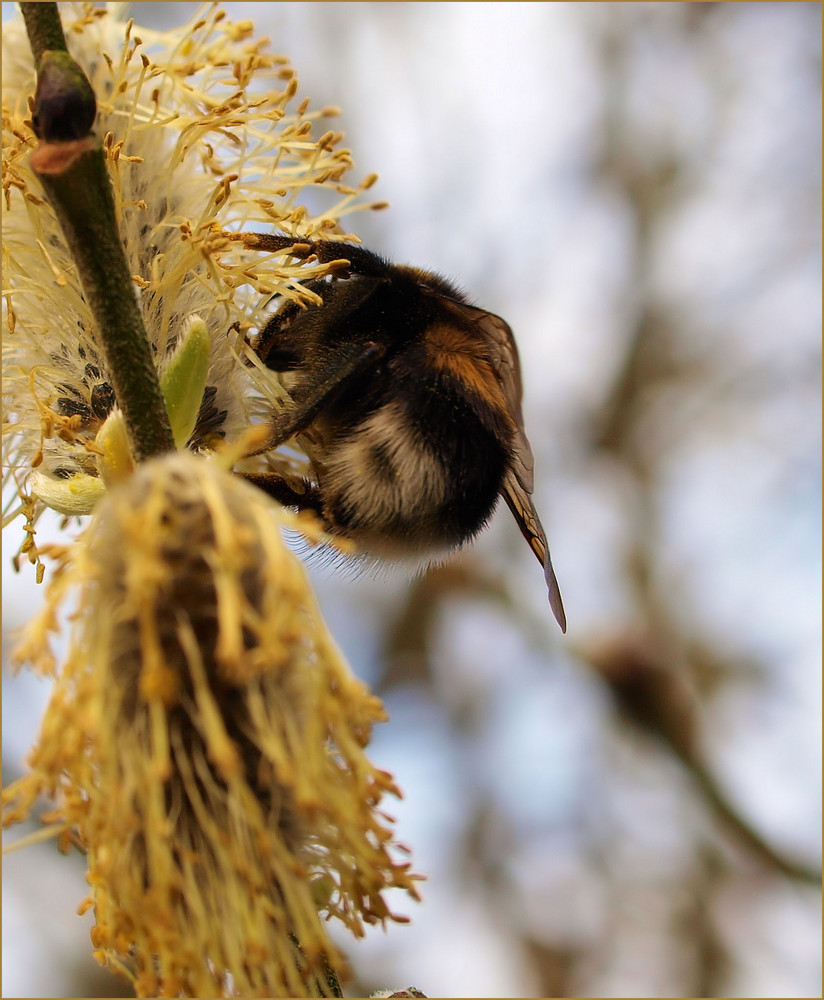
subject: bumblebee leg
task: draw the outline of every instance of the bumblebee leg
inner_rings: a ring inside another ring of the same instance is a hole
[[[268,494],[284,506],[295,507],[299,510],[311,510],[320,515],[322,510],[322,502],[319,488],[314,484],[306,480],[300,481],[303,488],[302,492],[296,488],[279,474],[274,473],[239,473],[242,477]]]
[[[305,239],[277,234],[248,232],[240,235],[247,248],[269,252],[290,251],[290,255],[301,260],[313,255],[321,264],[341,260],[349,260],[349,267],[343,272],[385,277],[391,266],[378,255],[359,245],[337,241]]]
[[[270,437],[262,451],[274,449],[307,428],[324,408],[343,390],[351,379],[378,363],[385,352],[383,345],[371,341],[363,344],[354,345],[350,351],[339,350],[317,367],[300,387],[300,398],[294,407],[273,416],[270,426]]]

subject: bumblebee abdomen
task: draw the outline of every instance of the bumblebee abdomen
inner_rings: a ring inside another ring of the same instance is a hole
[[[455,547],[475,535],[491,516],[508,464],[508,452],[457,399],[440,400],[450,417],[445,421],[420,424],[414,419],[415,407],[397,395],[348,431],[327,449],[318,466],[323,469],[319,477],[325,501],[324,513],[331,527],[352,538],[366,550],[385,555],[421,554],[429,550]],[[434,393],[428,400],[436,410]]]

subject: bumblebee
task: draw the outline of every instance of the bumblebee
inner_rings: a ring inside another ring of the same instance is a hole
[[[564,610],[543,527],[533,504],[533,456],[525,434],[521,409],[522,387],[518,354],[510,326],[498,316],[473,306],[451,282],[425,270],[392,264],[360,246],[332,241],[303,241],[267,234],[244,234],[245,243],[254,249],[279,250],[337,265],[333,275],[304,284],[321,298],[321,305],[284,304],[268,321],[252,346],[260,361],[279,376],[293,404],[272,417],[267,451],[294,437],[311,462],[314,480],[296,484],[272,472],[247,477],[285,505],[316,511],[330,533],[349,538],[367,553],[389,558],[420,557],[459,547],[478,534],[491,517],[499,496],[503,497],[544,570],[550,605],[563,632],[567,629]]]

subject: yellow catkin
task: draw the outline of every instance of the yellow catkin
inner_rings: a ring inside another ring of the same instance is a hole
[[[211,452],[267,419],[285,395],[274,374],[255,365],[243,340],[279,297],[306,302],[314,297],[301,283],[327,273],[329,266],[250,250],[221,234],[225,231],[277,231],[298,238],[347,235],[339,221],[351,212],[370,207],[365,194],[354,199],[338,183],[353,167],[340,133],[325,128],[331,109],[313,109],[306,98],[299,102],[297,74],[255,34],[251,21],[236,22],[216,4],[198,10],[193,21],[165,31],[138,28],[120,17],[122,5],[65,4],[60,9],[72,54],[86,74],[97,97],[96,133],[102,137],[120,232],[147,334],[162,378],[172,364],[176,346],[195,319],[207,330],[209,346],[205,393],[190,440],[177,443],[200,452]],[[21,17],[3,23],[2,93],[3,275],[3,485],[29,504],[21,554],[37,555],[30,537],[45,507],[73,517],[90,513],[107,487],[131,472],[131,457],[118,441],[113,383],[98,342],[94,318],[55,215],[30,164],[28,155],[37,144],[29,109],[36,83],[35,65]],[[294,455],[253,459],[247,471],[266,471],[272,461],[285,472],[306,470],[306,461]],[[311,192],[312,211],[300,203],[305,189]]]
[[[283,544],[280,528],[296,525],[261,493],[204,458],[180,453],[147,462],[126,482],[108,491],[85,534],[65,557],[55,601],[74,589],[80,596],[68,654],[59,672],[29,774],[4,792],[8,823],[27,817],[39,792],[55,797],[54,828],[72,832],[86,851],[96,924],[92,939],[98,957],[130,976],[140,996],[318,996],[332,993],[326,970],[343,968],[343,959],[325,934],[324,919],[334,915],[359,935],[364,924],[394,919],[381,893],[396,886],[415,896],[415,878],[391,846],[392,833],[378,805],[385,794],[398,794],[389,775],[372,767],[363,750],[373,724],[385,718],[381,703],[347,670],[326,630],[300,563]],[[30,662],[49,657],[45,627],[35,621],[23,647]]]

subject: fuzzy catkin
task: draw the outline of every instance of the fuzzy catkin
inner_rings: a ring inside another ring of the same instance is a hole
[[[100,960],[128,974],[139,995],[257,996],[328,996],[327,970],[343,968],[343,960],[326,935],[323,919],[338,916],[357,936],[366,924],[395,919],[382,895],[391,886],[418,896],[408,863],[397,859],[387,818],[377,807],[385,793],[398,794],[389,775],[373,767],[363,752],[373,724],[385,718],[381,703],[345,669],[318,613],[301,564],[282,542],[280,527],[298,525],[258,491],[204,458],[179,452],[145,463],[125,482],[107,492],[58,581],[60,598],[76,584],[80,598],[72,638],[27,776],[4,794],[15,821],[42,791],[58,799],[52,819],[87,851],[96,923],[92,937]],[[31,662],[45,655],[34,638],[23,650]],[[34,623],[34,637],[45,635],[43,623]]]

